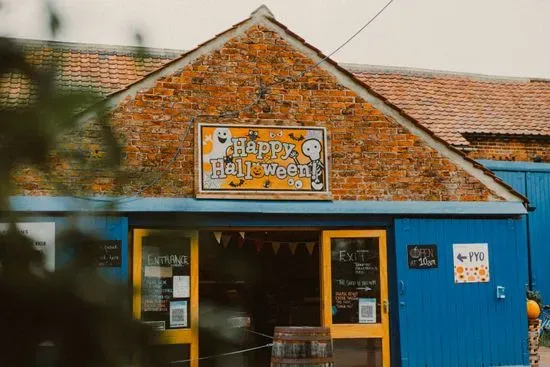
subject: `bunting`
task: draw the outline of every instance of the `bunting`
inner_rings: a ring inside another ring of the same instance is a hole
[[[261,250],[262,246],[262,242],[260,240],[256,240],[255,243],[256,248],[256,252],[259,253]]]
[[[288,243],[290,250],[292,254],[293,255],[294,255],[298,244],[299,243],[291,242],[289,243]]]
[[[315,242],[307,242],[306,244],[306,248],[310,256],[311,255],[312,255],[315,245]]]
[[[246,242],[254,246],[256,253],[260,253],[264,246],[271,246],[273,252],[276,256],[278,254],[282,246],[288,246],[289,249],[292,255],[295,255],[298,246],[304,246],[311,257],[318,242],[306,242],[302,241],[298,242],[276,241],[264,241],[260,239],[256,239],[246,238],[246,232],[238,232],[240,236],[236,236],[238,248],[242,248],[244,243]],[[235,236],[230,233],[212,232],[218,244],[221,244],[224,248],[228,247],[230,242]]]
[[[221,240],[222,245],[225,249],[228,246],[231,240],[231,236],[229,235],[222,235]]]

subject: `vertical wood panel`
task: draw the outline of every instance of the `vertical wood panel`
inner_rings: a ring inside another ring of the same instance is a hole
[[[541,293],[543,300],[546,304],[550,304],[550,267],[548,264],[550,257],[550,173],[537,173],[527,172],[527,185],[528,197],[532,205],[536,207],[535,211],[529,214],[528,218],[529,222],[531,258],[531,262],[533,279],[533,287]]]
[[[519,220],[495,219],[408,219],[405,225],[405,220],[396,219],[396,245],[398,269],[398,280],[405,283],[406,293],[399,292],[401,349],[403,366],[465,366],[526,365],[525,350],[526,323],[525,300],[525,286],[527,275],[527,265],[525,254],[524,222]],[[490,283],[454,284],[453,243],[488,243],[489,249]],[[406,246],[412,244],[437,244],[439,267],[434,269],[408,269]],[[496,299],[496,285],[504,286],[506,290],[506,300]]]

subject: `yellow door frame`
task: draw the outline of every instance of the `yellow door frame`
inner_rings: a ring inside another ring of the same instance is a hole
[[[330,327],[332,338],[336,339],[341,338],[381,338],[382,342],[382,357],[383,367],[390,367],[389,317],[388,289],[387,266],[387,243],[385,230],[330,230],[322,232],[320,269],[322,282],[321,293],[321,326]],[[332,324],[332,293],[331,260],[331,238],[378,238],[380,262],[379,269],[380,277],[381,324]]]
[[[160,344],[190,344],[190,367],[198,367],[199,349],[198,339],[199,323],[199,272],[198,231],[171,230],[157,229],[133,229],[133,285],[134,289],[133,304],[133,314],[135,319],[141,320],[141,293],[142,279],[141,275],[142,267],[142,238],[153,235],[171,235],[175,237],[183,237],[190,238],[190,327],[185,329],[177,329],[158,332],[158,337],[157,342]]]

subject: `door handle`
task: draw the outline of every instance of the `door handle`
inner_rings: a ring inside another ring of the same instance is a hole
[[[387,314],[389,310],[389,304],[387,300],[384,300],[383,303],[383,312]]]

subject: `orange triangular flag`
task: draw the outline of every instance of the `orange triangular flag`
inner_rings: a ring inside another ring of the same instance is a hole
[[[226,248],[231,240],[231,236],[227,235],[222,235],[221,242],[223,247]]]
[[[280,242],[272,242],[272,248],[275,254],[277,254],[279,250],[281,245]]]
[[[293,243],[289,243],[289,247],[292,254],[294,255],[297,247],[297,243],[291,242]]]
[[[220,245],[221,241],[222,232],[213,232],[214,236],[216,239],[216,240]]]
[[[315,242],[307,242],[306,245],[307,250],[310,255],[312,255],[315,245]]]
[[[262,242],[259,240],[257,240],[255,244],[256,246],[256,251],[258,254],[261,250],[262,246]]]

